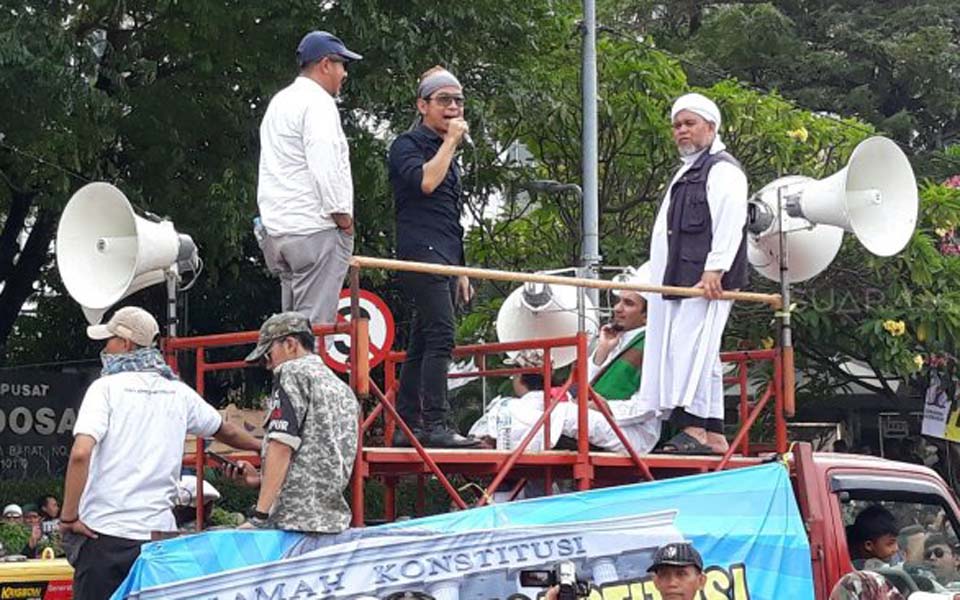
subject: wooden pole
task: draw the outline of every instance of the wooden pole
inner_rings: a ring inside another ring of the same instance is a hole
[[[482,279],[520,282],[532,282],[602,289],[627,290],[658,293],[678,296],[699,297],[705,295],[701,288],[691,288],[623,283],[611,281],[520,272],[515,272],[416,262],[358,256],[351,258],[351,267],[375,268],[434,274],[448,276],[464,276]],[[777,294],[768,294],[749,292],[724,292],[720,299],[768,304],[775,309],[781,308],[781,296]]]

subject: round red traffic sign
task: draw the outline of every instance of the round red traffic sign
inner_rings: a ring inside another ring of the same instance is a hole
[[[395,332],[395,322],[392,314],[384,300],[372,292],[360,289],[359,296],[360,316],[369,319],[369,366],[373,367],[382,362],[392,348]],[[321,355],[328,366],[341,373],[348,372],[350,349],[350,336],[346,334],[338,334],[332,337],[332,343],[326,348],[321,346]],[[340,294],[337,311],[337,322],[350,321],[350,290],[344,287]]]

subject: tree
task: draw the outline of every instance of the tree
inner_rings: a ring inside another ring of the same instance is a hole
[[[557,25],[548,19],[549,1],[508,6],[494,1],[461,6],[421,1],[400,3],[373,0],[329,3],[318,9],[316,2],[125,2],[50,3],[0,1],[0,93],[12,100],[2,125],[0,212],[4,217],[0,265],[0,349],[15,332],[13,347],[36,357],[35,347],[49,359],[74,358],[86,349],[81,342],[63,343],[53,331],[77,331],[79,314],[62,294],[55,271],[50,268],[50,242],[60,210],[72,193],[87,181],[104,179],[116,183],[138,207],[172,218],[180,230],[191,233],[200,247],[207,269],[193,294],[191,321],[199,332],[253,327],[278,306],[277,296],[265,282],[252,236],[258,144],[257,127],[270,96],[295,77],[294,48],[307,25],[343,33],[349,45],[363,51],[366,59],[353,67],[343,102],[345,126],[351,138],[359,225],[358,252],[388,255],[392,246],[391,199],[384,174],[385,130],[399,131],[411,120],[416,77],[436,62],[450,65],[476,93],[470,104],[486,116],[485,102],[520,84],[526,63],[535,59],[537,46],[555,34]],[[39,322],[15,322],[28,298],[39,303]],[[31,337],[39,330],[50,332],[39,346]]]
[[[692,83],[703,86],[716,82],[720,73],[780,93],[805,109],[861,118],[912,150],[922,160],[916,164],[922,173],[942,177],[956,171],[956,162],[944,156],[943,151],[960,138],[960,58],[956,39],[960,28],[955,3],[945,0],[927,0],[923,2],[883,1],[802,2],[794,0],[774,3],[692,2],[648,5],[611,15],[611,21],[652,36],[664,48],[686,59]]]
[[[0,0],[0,9],[16,18],[0,23],[0,90],[17,101],[2,126],[0,210],[6,219],[2,243],[25,239],[25,228],[38,231],[37,241],[12,258],[3,292],[19,307],[40,279],[36,317],[20,319],[7,347],[20,360],[56,360],[88,355],[83,341],[59,332],[78,332],[81,320],[49,260],[50,235],[63,201],[88,178],[115,180],[137,205],[168,216],[198,240],[208,268],[189,297],[190,331],[206,333],[253,328],[278,307],[275,282],[266,277],[249,225],[254,212],[258,126],[269,97],[293,78],[292,49],[307,22],[339,33],[366,58],[352,67],[342,103],[356,185],[359,253],[389,257],[393,248],[393,214],[384,161],[389,140],[411,122],[416,77],[435,63],[449,65],[467,85],[469,118],[479,147],[465,153],[468,206],[480,225],[468,234],[468,260],[480,266],[526,270],[574,264],[578,257],[580,206],[574,197],[521,194],[525,180],[547,177],[576,184],[581,178],[578,1],[509,3],[485,0],[464,5],[368,0],[327,3],[318,14],[315,3],[149,2],[63,4],[53,11]],[[603,6],[605,22],[618,25],[600,38],[600,175],[601,251],[607,264],[639,264],[646,257],[652,219],[677,160],[666,121],[671,101],[695,83],[718,101],[724,113],[723,139],[745,165],[753,190],[786,173],[821,177],[841,169],[854,146],[883,122],[830,117],[799,109],[786,99],[817,90],[796,73],[810,72],[829,83],[815,108],[848,115],[841,92],[867,75],[821,61],[855,45],[831,47],[811,34],[827,5],[700,2],[670,4],[612,2]],[[926,184],[921,226],[907,250],[895,259],[873,259],[848,238],[833,268],[796,288],[801,366],[821,375],[809,384],[813,394],[850,382],[837,368],[849,356],[863,359],[881,373],[905,377],[917,373],[916,357],[948,351],[957,338],[956,257],[938,251],[945,233],[960,223],[955,189]],[[752,84],[781,88],[784,94],[761,92],[728,79],[716,80],[631,35],[656,31],[666,46],[709,65],[714,55]],[[731,321],[728,345],[759,346],[772,334],[771,314],[763,308],[742,306]],[[492,321],[508,287],[489,285],[460,333],[463,340],[492,339]],[[386,296],[401,323],[409,317],[389,274],[369,271],[363,283]],[[852,309],[841,312],[828,302],[832,293],[868,289]],[[766,45],[741,34],[744,29],[773,31],[763,60],[750,62]],[[832,9],[849,24],[865,18],[848,2]],[[917,128],[916,150],[934,146],[930,124]],[[510,161],[514,141],[534,155],[530,165]],[[919,23],[929,23],[931,3],[913,12],[893,2]],[[900,52],[920,27],[894,35]],[[938,120],[952,128],[948,93]],[[161,307],[160,291],[146,292],[141,301]],[[506,201],[498,219],[489,214],[494,197]],[[755,276],[752,288],[774,292],[776,286]],[[932,54],[952,65],[945,45]],[[885,118],[897,113],[883,103],[875,105]],[[905,108],[921,125],[930,116]],[[870,71],[864,50],[859,69]],[[946,93],[953,77],[944,74]]]

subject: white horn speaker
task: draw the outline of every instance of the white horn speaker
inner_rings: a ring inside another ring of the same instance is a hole
[[[747,237],[748,261],[762,276],[774,281],[780,281],[781,231],[788,235],[783,236],[787,259],[786,279],[791,283],[808,280],[826,269],[834,259],[842,245],[843,229],[829,225],[814,225],[802,218],[789,216],[784,210],[782,224],[777,220],[778,194],[781,200],[789,195],[798,193],[815,180],[801,176],[789,176],[778,179],[764,187],[751,198],[751,212],[753,217],[760,215],[765,218],[764,225],[751,230]]]
[[[786,251],[786,279],[792,283],[806,280],[825,270],[839,253],[844,230],[852,232],[868,251],[878,256],[889,256],[897,253],[909,242],[916,225],[919,200],[915,177],[906,156],[894,142],[882,137],[872,137],[860,143],[854,150],[846,167],[830,177],[820,180],[799,176],[789,176],[778,179],[767,185],[751,198],[748,225],[748,260],[761,275],[775,281],[780,281],[781,249]]]
[[[891,140],[879,136],[866,139],[855,148],[846,167],[828,178],[810,182],[796,195],[788,199],[787,208],[790,215],[802,217],[815,224],[832,225],[853,233],[867,250],[878,256],[892,256],[904,248],[911,238],[916,225],[919,200],[916,180],[909,161],[903,151]]]
[[[512,291],[499,310],[496,325],[499,342],[511,342],[573,336],[578,332],[577,290],[576,286],[566,286],[528,283]],[[554,368],[560,368],[576,361],[576,347],[563,347],[551,349],[551,358]],[[586,330],[591,339],[596,333],[596,323],[591,319],[586,320]],[[584,295],[585,311],[588,316],[596,313],[590,299]],[[511,357],[515,357],[519,352],[514,351],[506,353]]]
[[[129,296],[141,290],[164,282],[166,277],[166,271],[162,270],[155,270],[136,276],[123,296],[124,297]],[[110,307],[100,308],[91,308],[87,306],[81,305],[82,312],[87,320],[90,324],[97,324],[101,322],[103,317]]]
[[[163,281],[167,272],[177,273],[178,265],[185,270],[195,269],[199,261],[193,239],[177,232],[170,221],[153,221],[138,216],[122,192],[110,183],[96,182],[85,186],[73,195],[64,210],[59,223],[56,244],[57,265],[68,293],[83,307],[88,320],[96,323],[104,312],[121,299],[136,291]]]

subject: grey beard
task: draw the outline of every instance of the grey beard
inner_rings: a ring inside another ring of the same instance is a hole
[[[684,157],[691,156],[703,150],[705,147],[700,148],[692,144],[683,144],[677,146],[679,154]]]

